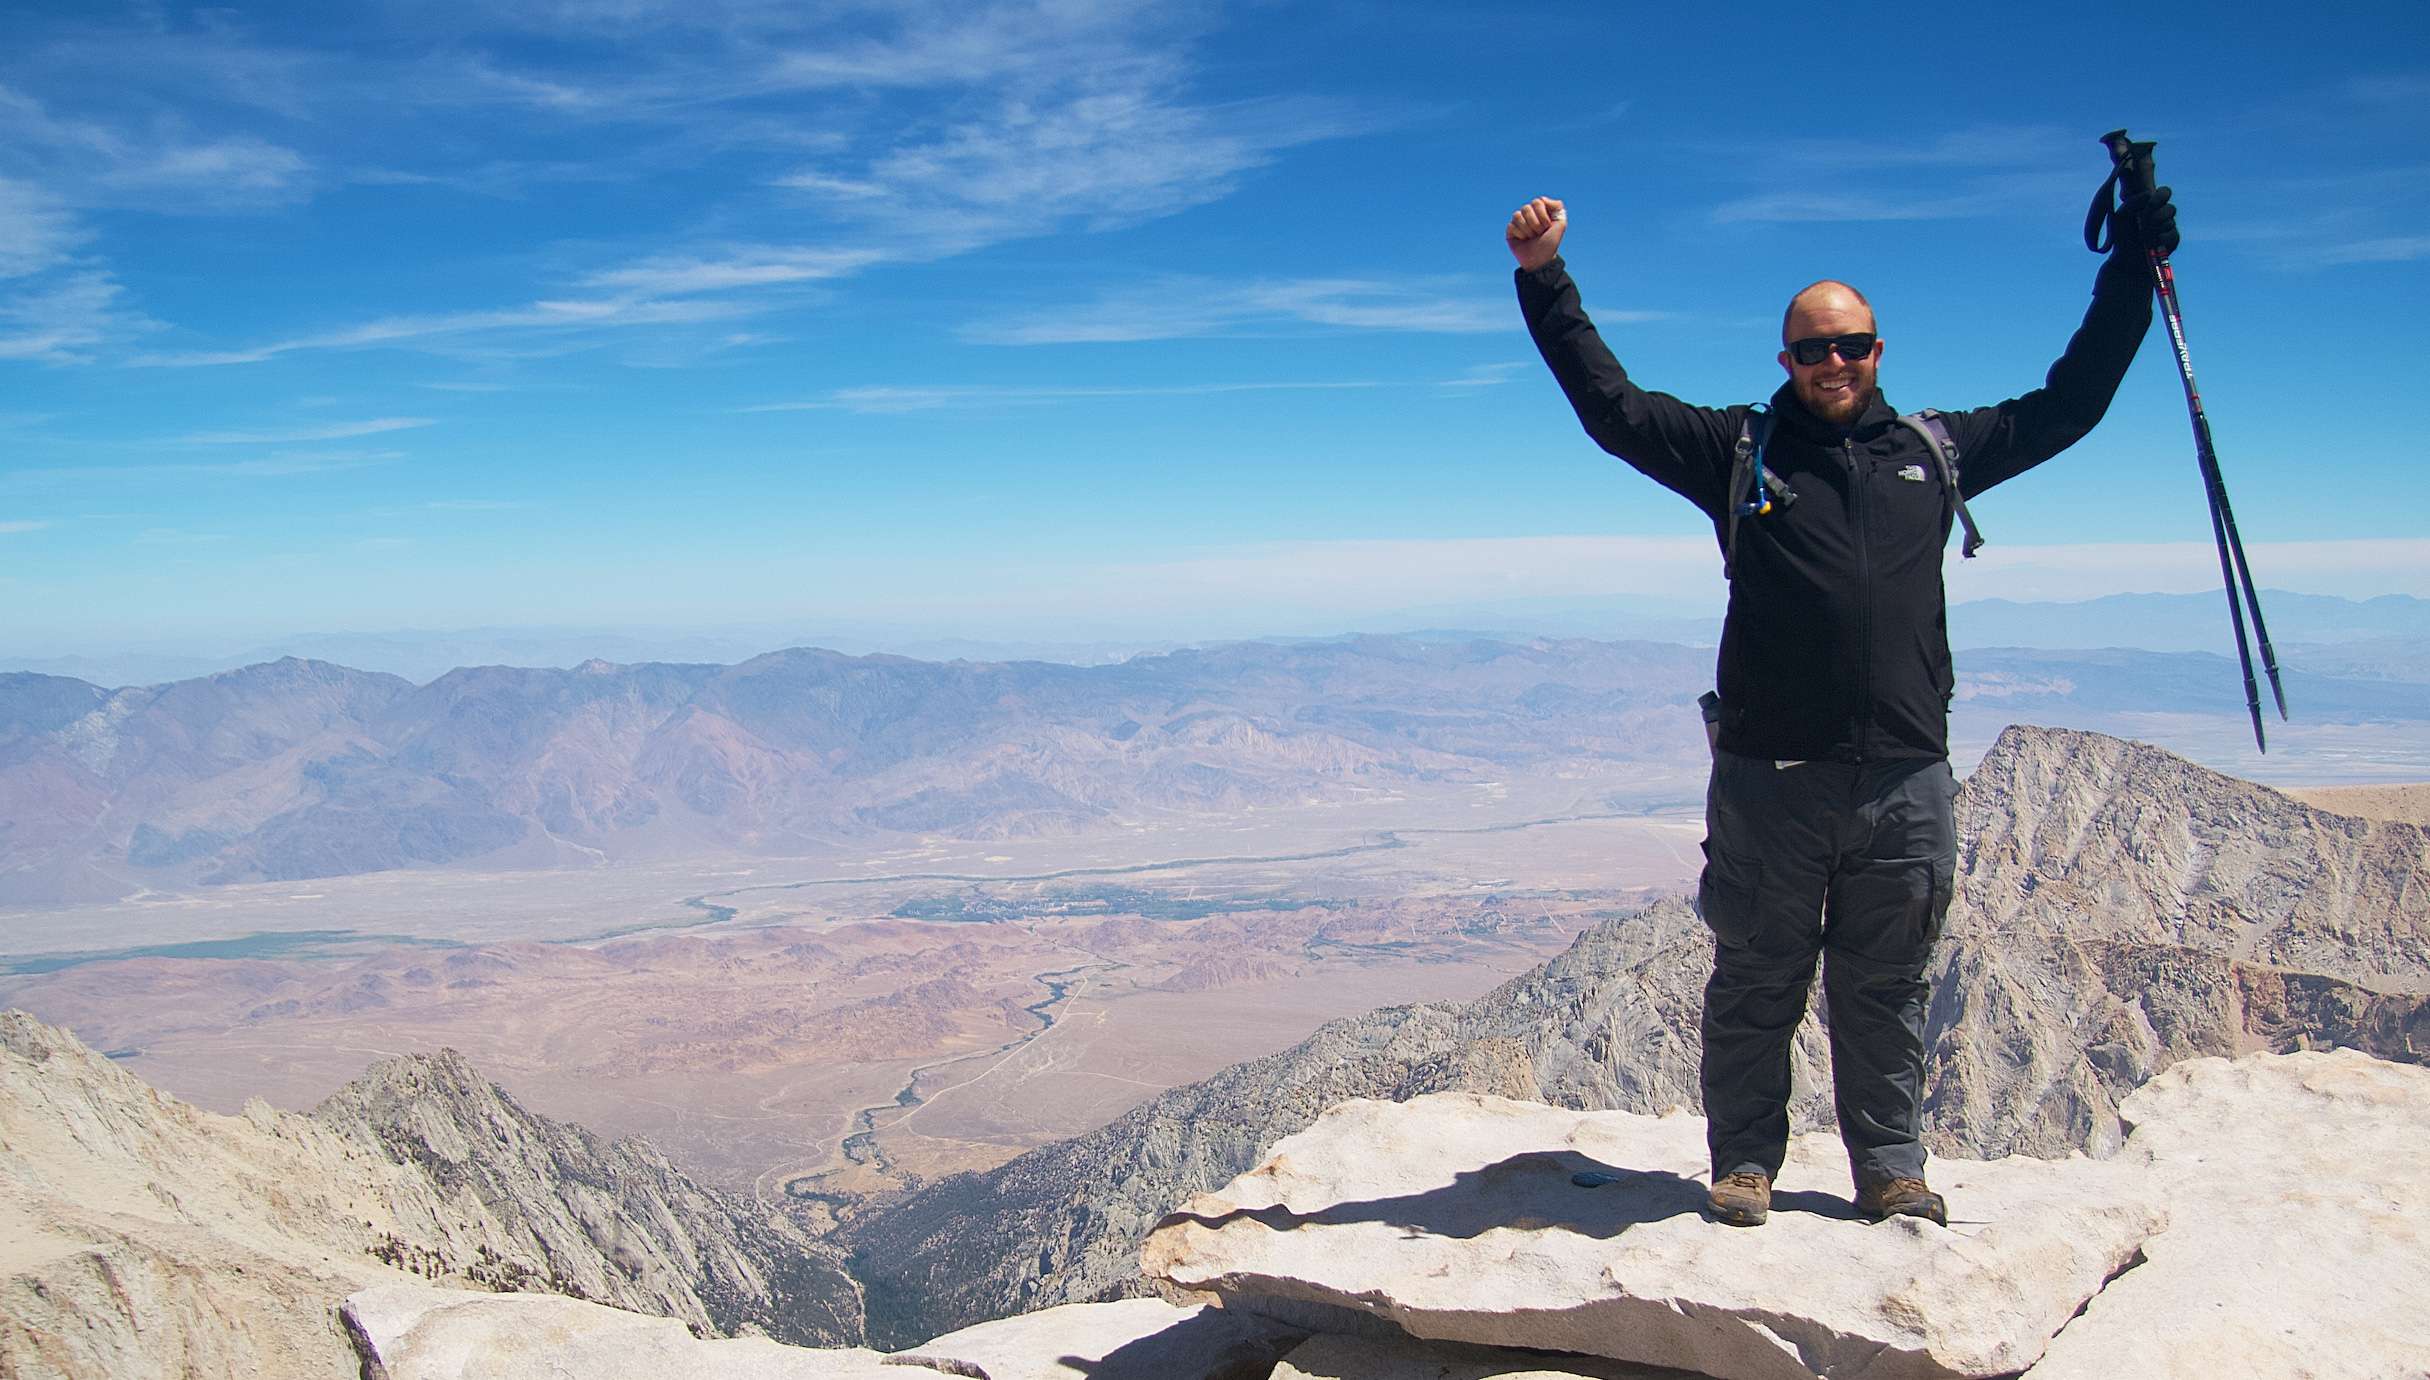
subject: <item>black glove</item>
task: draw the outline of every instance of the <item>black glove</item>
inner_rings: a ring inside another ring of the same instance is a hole
[[[2124,198],[2112,214],[2111,229],[2114,251],[2139,261],[2152,251],[2164,258],[2172,256],[2182,240],[2176,223],[2178,211],[2171,202],[2171,189],[2163,185],[2149,192]]]

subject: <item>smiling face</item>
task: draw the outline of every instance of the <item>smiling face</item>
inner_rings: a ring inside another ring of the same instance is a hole
[[[1813,365],[1799,364],[1785,347],[1777,358],[1790,376],[1795,397],[1814,416],[1837,425],[1848,426],[1861,414],[1874,396],[1876,372],[1884,347],[1877,338],[1869,352],[1856,361],[1843,360],[1835,350]],[[1862,295],[1844,283],[1826,280],[1808,287],[1793,299],[1783,323],[1783,343],[1816,337],[1831,338],[1876,331],[1874,315]]]

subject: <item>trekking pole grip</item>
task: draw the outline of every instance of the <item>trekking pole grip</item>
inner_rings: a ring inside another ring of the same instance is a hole
[[[2152,191],[2157,182],[2153,153],[2155,141],[2131,141],[2125,129],[2117,129],[2101,137],[2101,141],[2110,153],[2118,180],[2118,189],[2121,200]]]

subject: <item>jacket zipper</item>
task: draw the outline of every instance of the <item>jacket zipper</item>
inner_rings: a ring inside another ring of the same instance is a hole
[[[1869,466],[1860,467],[1854,457],[1852,439],[1842,439],[1843,458],[1849,470],[1856,499],[1856,534],[1860,600],[1857,627],[1858,677],[1858,711],[1853,749],[1857,763],[1868,761],[1872,702],[1870,682],[1871,660],[1871,615],[1872,603],[1868,509]]]

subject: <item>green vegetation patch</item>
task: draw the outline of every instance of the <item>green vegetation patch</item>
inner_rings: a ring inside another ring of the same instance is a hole
[[[376,945],[407,945],[438,948],[466,947],[456,940],[336,930],[304,930],[248,934],[240,937],[138,946],[114,950],[45,953],[0,960],[0,974],[9,976],[46,974],[90,963],[150,957],[224,959],[293,958],[325,958],[342,956],[344,950]]]
[[[1191,921],[1217,914],[1251,911],[1285,912],[1332,906],[1334,902],[1324,898],[1235,895],[1182,896],[1135,888],[1109,885],[1065,889],[1028,897],[1001,897],[976,889],[907,901],[890,912],[891,917],[959,923],[1000,923],[1030,919],[1130,915],[1161,921]]]

